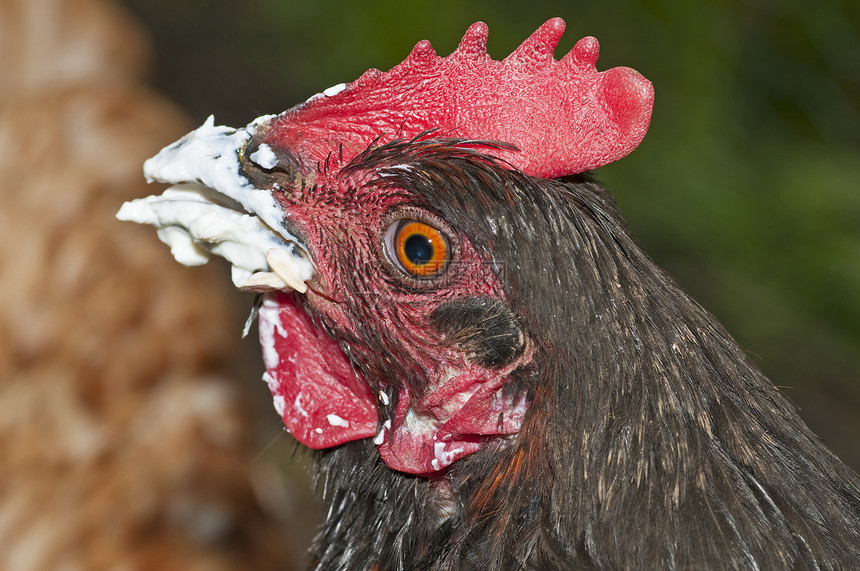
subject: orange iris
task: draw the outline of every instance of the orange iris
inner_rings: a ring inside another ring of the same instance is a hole
[[[427,224],[416,221],[407,221],[397,231],[395,239],[395,249],[398,260],[406,271],[418,277],[433,277],[442,273],[448,261],[448,244],[446,239],[438,230]]]

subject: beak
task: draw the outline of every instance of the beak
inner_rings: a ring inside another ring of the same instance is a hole
[[[148,181],[171,184],[163,193],[124,203],[117,215],[118,219],[155,226],[160,239],[169,246],[175,259],[185,265],[202,265],[215,256],[224,258],[232,265],[232,281],[239,289],[253,291],[306,291],[308,282],[316,272],[305,247],[286,227],[283,208],[268,190],[256,188],[241,172],[240,164],[249,140],[269,123],[274,116],[263,116],[241,129],[215,125],[211,115],[202,126],[164,149],[144,164],[144,173]],[[264,155],[250,160],[268,161]]]

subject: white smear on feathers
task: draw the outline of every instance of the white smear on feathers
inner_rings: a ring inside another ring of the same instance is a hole
[[[412,172],[414,168],[410,165],[403,164],[399,165],[388,166],[383,168],[379,170],[379,176],[384,178],[389,177],[396,176],[396,171]]]
[[[390,430],[391,426],[391,420],[389,419],[385,421],[385,422],[377,435],[373,439],[374,444],[378,446],[382,444],[384,440],[384,437],[386,430]]]

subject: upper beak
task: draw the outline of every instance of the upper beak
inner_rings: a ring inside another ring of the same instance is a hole
[[[164,193],[125,203],[117,214],[118,219],[154,225],[160,239],[169,245],[176,260],[186,265],[204,264],[213,256],[223,257],[231,264],[234,284],[241,289],[256,291],[281,290],[305,292],[315,270],[304,246],[286,227],[283,208],[268,190],[256,188],[242,173],[240,164],[249,140],[269,123],[271,116],[260,117],[244,128],[236,129],[215,125],[211,115],[202,126],[164,149],[145,163],[144,174],[150,182],[159,182],[171,185]],[[270,157],[255,153],[251,160],[267,161]]]

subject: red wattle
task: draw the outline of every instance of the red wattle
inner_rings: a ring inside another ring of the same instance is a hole
[[[266,368],[265,378],[272,393],[276,408],[286,426],[296,439],[309,447],[317,449],[335,446],[349,441],[374,436],[377,425],[377,414],[375,398],[364,382],[356,376],[347,358],[336,341],[319,328],[314,326],[306,312],[298,306],[294,295],[277,293],[265,297],[259,312],[259,330]]]

